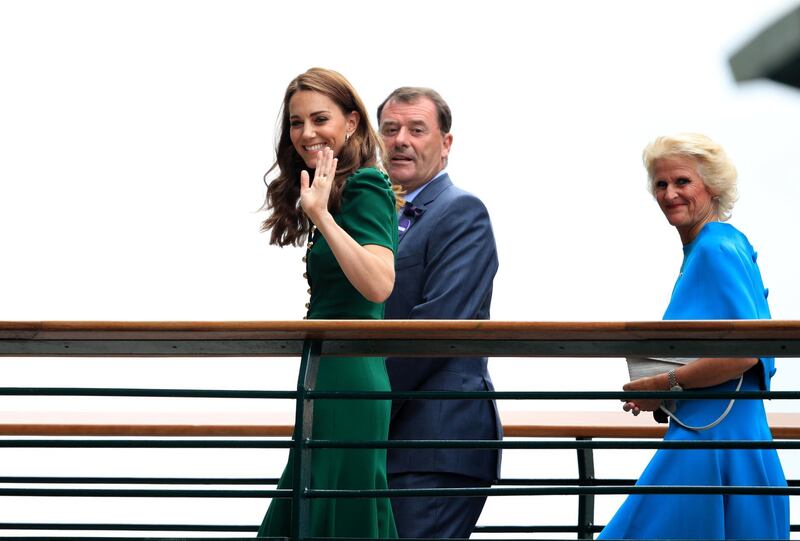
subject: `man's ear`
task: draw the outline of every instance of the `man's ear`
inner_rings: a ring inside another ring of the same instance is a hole
[[[446,160],[449,154],[453,139],[452,133],[446,133],[443,138],[442,150],[441,155],[442,159]]]

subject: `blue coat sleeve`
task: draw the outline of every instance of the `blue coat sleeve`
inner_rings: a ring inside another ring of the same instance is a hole
[[[675,285],[670,303],[664,315],[664,320],[770,319],[765,290],[752,248],[733,239],[722,238],[712,242],[699,243],[686,257],[681,275]],[[775,371],[773,358],[761,358],[764,388],[769,390],[769,381]]]

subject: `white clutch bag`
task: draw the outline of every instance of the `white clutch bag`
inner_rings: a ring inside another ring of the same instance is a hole
[[[663,373],[696,360],[698,358],[678,357],[626,357],[630,381]],[[663,402],[659,409],[681,426],[692,431],[703,431],[714,427],[723,421],[734,405],[735,400],[731,399],[720,417],[705,426],[693,426],[686,424],[675,415],[675,401],[671,400]],[[744,375],[740,375],[736,389],[737,393],[741,388]]]
[[[626,357],[628,367],[629,375],[631,381],[660,374],[696,360],[698,358],[684,357]]]

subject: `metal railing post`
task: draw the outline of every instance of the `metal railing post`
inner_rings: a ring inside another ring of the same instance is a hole
[[[312,437],[313,415],[313,401],[307,398],[308,392],[313,390],[315,385],[320,361],[321,341],[313,340],[306,340],[303,345],[303,350],[298,379],[296,406],[296,420],[294,434],[294,453],[292,507],[291,528],[291,538],[298,541],[309,537],[310,519],[310,501],[306,493],[310,487],[312,450],[307,445],[307,441]]]
[[[591,530],[594,520],[594,494],[581,494],[578,498],[578,539],[593,539],[593,535]],[[577,456],[579,481],[582,485],[593,479],[595,475],[594,471],[593,452],[592,448],[586,448],[582,449],[577,449]],[[589,441],[593,438],[584,438],[578,437],[577,441]]]

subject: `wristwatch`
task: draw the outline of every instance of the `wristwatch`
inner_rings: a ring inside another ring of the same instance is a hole
[[[680,385],[677,380],[676,369],[670,369],[667,373],[669,389],[671,391],[683,391],[683,389]]]

